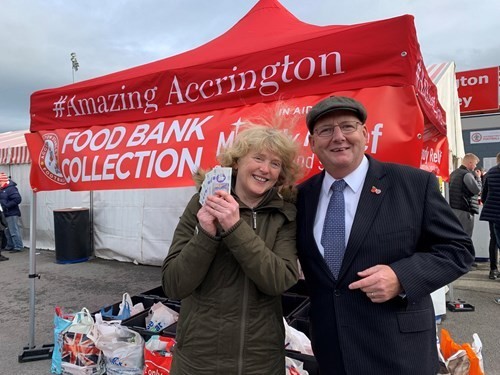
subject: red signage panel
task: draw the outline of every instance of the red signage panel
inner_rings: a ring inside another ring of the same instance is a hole
[[[499,109],[499,67],[492,67],[461,72],[456,73],[459,100],[460,102],[460,112],[463,113],[475,112],[494,111]]]
[[[179,187],[194,185],[192,174],[198,168],[209,169],[217,164],[216,155],[225,147],[231,144],[246,119],[257,119],[266,113],[273,113],[276,109],[274,104],[257,103],[252,105],[130,123],[118,123],[107,127],[93,126],[89,128],[57,129],[25,134],[32,159],[30,182],[34,191],[69,189],[75,191],[121,189]],[[435,156],[437,147],[431,145],[427,149],[432,151],[421,157],[425,140],[424,117],[418,105],[413,86],[397,87],[384,86],[353,91],[336,92],[335,95],[348,95],[364,103],[368,111],[366,153],[384,161],[390,161],[419,167],[425,163],[427,170],[439,171],[439,161]],[[303,147],[298,161],[304,169],[305,177],[318,173],[324,168],[309,147],[309,136],[305,123],[305,115],[312,106],[325,96],[316,95],[282,101],[277,114],[284,131],[288,132]]]

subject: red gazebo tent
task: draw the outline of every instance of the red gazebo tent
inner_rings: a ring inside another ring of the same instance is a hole
[[[259,0],[255,6],[227,32],[204,45],[181,54],[115,73],[62,87],[34,92],[31,97],[31,131],[26,138],[32,160],[30,181],[33,192],[66,189],[75,191],[182,187],[192,185],[191,173],[199,167],[208,168],[215,164],[217,151],[232,141],[244,119],[254,117],[280,105],[279,115],[291,120],[299,118],[300,126],[289,130],[305,148],[301,161],[310,174],[317,173],[321,168],[308,146],[307,130],[303,119],[309,108],[322,98],[336,93],[351,96],[363,102],[368,110],[367,126],[370,137],[366,152],[381,160],[398,162],[428,169],[446,178],[448,174],[448,157],[444,111],[438,103],[436,88],[429,78],[420,52],[412,15],[406,15],[390,19],[351,25],[316,26],[299,21],[276,0]],[[36,357],[40,354],[34,349],[34,300],[36,229],[36,199],[33,193],[32,206],[30,269],[31,292],[30,305],[31,334],[29,348]]]
[[[31,133],[26,136],[33,161],[30,180],[34,191],[65,189],[76,190],[93,190],[192,186],[191,173],[199,166],[206,168],[214,165],[217,151],[232,140],[242,120],[259,114],[281,101],[281,116],[305,116],[309,108],[319,100],[334,93],[356,97],[366,105],[369,114],[367,124],[370,134],[367,152],[382,160],[399,162],[429,169],[444,177],[448,176],[444,112],[437,101],[436,88],[428,76],[421,55],[412,16],[406,15],[390,19],[351,25],[316,26],[299,21],[276,0],[260,0],[243,18],[224,34],[202,46],[184,53],[123,71],[62,87],[35,92],[31,98]],[[301,120],[301,125],[293,130],[295,137],[307,149],[307,129]],[[311,153],[303,157],[304,166],[312,173],[318,172],[318,164]],[[431,150],[424,158],[423,149]]]

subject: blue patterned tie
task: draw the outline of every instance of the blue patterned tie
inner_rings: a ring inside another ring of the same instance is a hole
[[[343,180],[336,180],[331,187],[332,193],[327,210],[321,239],[321,243],[324,248],[324,258],[336,280],[342,263],[345,250],[345,204],[343,192],[346,186],[346,182]]]

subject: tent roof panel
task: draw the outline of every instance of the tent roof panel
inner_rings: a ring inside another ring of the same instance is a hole
[[[31,98],[31,131],[65,128],[82,128],[168,117],[308,95],[379,86],[415,86],[424,112],[438,128],[443,122],[439,117],[439,109],[433,108],[432,87],[421,58],[412,16],[407,15],[384,20],[352,25],[317,26],[301,22],[276,0],[260,0],[244,17],[225,33],[198,48],[144,65],[62,87],[35,92]],[[263,84],[271,91],[273,84],[280,87],[275,93],[262,93]],[[337,64],[339,70],[332,72],[332,64]],[[309,76],[309,67],[316,70]],[[330,69],[326,74],[319,69]],[[145,109],[145,101],[151,106]],[[120,109],[113,108],[117,102]]]

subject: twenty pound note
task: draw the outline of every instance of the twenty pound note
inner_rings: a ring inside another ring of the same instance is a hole
[[[202,185],[200,192],[200,204],[204,204],[208,195],[213,195],[217,191],[222,190],[230,193],[231,188],[231,184],[232,168],[228,167],[223,167],[217,166],[206,174],[205,178]]]

